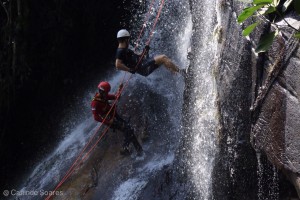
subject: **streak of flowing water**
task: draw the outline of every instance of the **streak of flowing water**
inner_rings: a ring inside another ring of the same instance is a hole
[[[263,162],[263,158],[260,151],[256,153],[258,166],[257,172],[258,176],[258,183],[257,181],[258,187],[258,195],[257,193],[258,200],[265,200],[269,199],[272,200],[276,200],[280,199],[279,196],[279,182],[278,171],[274,166],[270,167],[271,166],[265,166],[269,163],[265,163]]]
[[[194,198],[205,199],[209,199],[211,195],[212,173],[216,151],[216,130],[218,126],[217,114],[218,110],[216,104],[216,97],[217,95],[215,79],[213,71],[217,59],[215,55],[217,50],[216,42],[213,37],[213,31],[215,24],[214,17],[206,17],[209,16],[215,16],[215,1],[207,1],[202,1],[201,0],[201,6],[197,6],[200,2],[196,1],[191,1],[193,19],[193,23],[192,50],[194,54],[194,58],[191,66],[190,73],[191,76],[189,80],[190,84],[187,88],[188,104],[188,108],[185,114],[188,119],[186,122],[185,134],[190,148],[187,152],[189,160],[188,161],[188,169],[194,189],[193,194],[199,197]]]

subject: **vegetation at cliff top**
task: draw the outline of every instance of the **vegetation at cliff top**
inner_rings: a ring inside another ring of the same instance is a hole
[[[248,18],[252,17],[256,19],[256,22],[246,27],[243,31],[243,36],[247,36],[254,31],[257,26],[262,22],[266,22],[270,23],[276,30],[269,33],[262,37],[257,46],[255,51],[258,53],[260,52],[264,52],[268,50],[272,44],[275,37],[279,34],[283,27],[277,25],[274,21],[282,20],[286,23],[288,27],[292,28],[295,32],[293,37],[300,38],[300,30],[296,28],[289,24],[289,22],[285,19],[284,14],[290,9],[294,10],[300,15],[300,0],[288,0],[284,1],[280,0],[253,0],[252,5],[243,9],[242,13],[238,17],[238,23],[244,23]],[[267,17],[271,14],[274,16],[271,19]]]

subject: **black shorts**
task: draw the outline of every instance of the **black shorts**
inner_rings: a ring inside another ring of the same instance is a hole
[[[143,62],[138,66],[137,73],[143,76],[147,76],[153,72],[153,71],[159,67],[159,65],[155,64],[155,62],[154,58],[151,58],[143,60]]]

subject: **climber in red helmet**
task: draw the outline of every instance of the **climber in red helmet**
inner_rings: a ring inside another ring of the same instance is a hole
[[[113,109],[109,101],[114,100],[119,96],[122,89],[123,85],[121,84],[117,93],[115,94],[109,94],[111,87],[108,82],[100,82],[98,86],[99,92],[95,94],[91,104],[92,110],[93,115],[95,120],[99,122],[103,122],[105,125],[110,126],[111,129],[116,129],[122,131],[124,135],[124,142],[122,148],[120,152],[123,155],[130,155],[129,146],[132,142],[139,156],[142,154],[143,150],[134,133],[134,131],[128,123],[117,114],[115,110],[115,105]],[[112,108],[112,112],[109,112],[111,109]]]
[[[179,73],[183,75],[184,76],[186,75],[186,71],[185,69],[181,69],[172,62],[170,58],[169,58],[165,55],[156,55],[155,57],[149,58],[143,58],[140,62],[141,55],[136,54],[131,50],[127,47],[129,47],[130,33],[125,29],[121,29],[117,34],[117,39],[119,44],[117,49],[115,65],[117,69],[125,71],[132,73],[132,74],[137,73],[143,76],[147,76],[157,69],[160,65],[164,65],[168,70],[174,73]],[[147,56],[150,48],[147,44],[146,44],[145,49],[146,54]]]

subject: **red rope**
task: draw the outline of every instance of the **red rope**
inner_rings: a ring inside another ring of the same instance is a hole
[[[158,20],[161,13],[162,8],[164,3],[164,0],[162,0],[162,2],[160,6],[159,11],[156,16],[156,18],[151,31],[150,34],[148,41],[146,44],[149,45],[151,40],[153,36],[153,32],[156,26]],[[146,53],[146,50],[144,49],[140,57],[138,62],[135,67],[136,70],[143,59]],[[146,19],[144,23],[145,25],[147,20],[148,21],[150,16],[150,12],[153,6],[155,0],[152,0],[150,7],[147,14]],[[138,45],[138,40],[139,42],[142,33],[144,29],[144,26],[142,26],[142,28],[138,37],[136,46],[134,51],[135,51]],[[123,80],[121,82],[122,84],[124,80],[127,73],[125,71],[124,73]],[[128,79],[129,81],[133,75],[131,73]],[[123,109],[125,108],[125,104],[124,103]]]
[[[91,153],[95,148],[96,146],[101,140],[107,132],[110,127],[110,125],[103,131],[101,135],[91,148],[89,150],[81,159],[79,163],[77,163],[84,152],[90,144],[103,124],[103,122],[102,122],[83,149],[75,161],[69,169],[63,178],[57,185],[55,189],[53,191],[45,200],[49,200],[55,192],[74,172],[79,165],[86,160]],[[103,121],[105,121],[108,116],[116,104],[119,99],[120,95],[128,84],[132,76],[132,73],[127,80],[123,87],[119,92],[119,95],[117,95],[116,99],[113,103],[110,110],[108,112]],[[153,36],[153,34],[154,30],[159,18],[164,2],[164,0],[162,0],[161,3],[159,11],[157,15],[153,26],[148,40],[146,44],[150,45],[149,44]],[[144,56],[146,52],[145,50],[144,50],[138,63],[136,67],[139,65]],[[154,0],[152,0],[152,2],[147,16],[147,20],[149,19],[149,15],[150,11],[152,8]],[[138,39],[139,40],[144,28],[144,26],[143,26]],[[116,108],[115,107],[113,118],[116,112]]]
[[[153,33],[157,24],[159,18],[161,13],[162,7],[163,9],[164,0],[162,0],[161,3],[159,10],[155,19],[155,22],[154,23],[151,31],[150,34],[148,41],[147,40],[146,45],[149,45],[151,40],[153,36]],[[136,70],[143,59],[146,53],[146,50],[144,49],[136,66],[135,67]]]
[[[152,39],[154,30],[158,21],[159,17],[161,13],[162,7],[163,9],[164,0],[161,0],[161,4],[156,18],[153,26],[151,32],[150,36],[146,44],[147,45],[149,45],[151,40]]]
[[[87,157],[95,147],[100,141],[106,133],[110,127],[112,125],[106,126],[108,127],[104,130],[99,138],[96,142],[90,149],[86,154],[87,155],[83,156],[79,163],[77,163],[83,153],[89,145],[96,134],[99,130],[100,128],[103,124],[103,122],[102,122],[95,132],[91,139],[89,141],[85,146],[83,150],[82,150],[80,154],[75,161],[63,178],[58,184],[51,194],[44,200],[49,200],[51,197],[55,192],[73,173],[80,164],[85,161]],[[112,105],[110,109],[105,117],[103,121],[105,121],[107,117],[110,113],[119,99],[120,95],[118,95]],[[119,94],[121,94],[125,86],[120,90]],[[128,82],[128,80],[126,83],[126,87]],[[115,108],[113,118],[115,114]]]
[[[84,150],[82,150],[80,154],[77,158],[76,160],[65,175],[63,179],[61,180],[53,191],[45,200],[49,200],[51,197],[64,182],[71,176],[78,166],[88,158],[88,156],[100,141],[106,133],[110,127],[110,124],[102,133],[98,140],[96,142],[90,149],[86,154],[86,155],[82,157],[81,161],[78,164],[77,162],[84,151],[90,143],[92,139],[90,139],[87,145],[86,144]],[[128,78],[123,88],[119,91],[119,95],[117,95],[116,99],[113,103],[110,109],[105,117],[103,121],[107,118],[110,113],[116,104],[118,100],[120,97],[120,95],[128,84],[129,80]],[[102,122],[98,128],[95,132],[92,138],[95,137],[96,134],[102,125],[104,123]],[[116,108],[114,111],[114,116],[115,114]]]
[[[136,49],[138,46],[138,44],[144,29],[146,27],[146,23],[148,22],[150,15],[151,10],[153,6],[155,0],[152,0],[151,4],[146,17],[142,26],[142,30],[141,28],[138,38],[136,42],[136,47],[135,45],[134,51],[136,51]]]
[[[134,49],[134,51],[135,53],[138,46],[139,42],[139,41],[143,32],[144,28],[146,27],[146,23],[148,22],[150,15],[151,10],[154,4],[155,0],[152,0],[152,1],[149,8],[143,24],[141,29],[137,40],[136,41],[136,45]],[[124,74],[122,81],[119,83],[123,83],[125,79],[127,73],[125,71]],[[145,53],[143,51],[142,57],[144,57]],[[138,64],[137,66],[134,68],[137,68]],[[139,62],[137,63],[140,63],[140,59]],[[124,104],[124,106],[123,109],[125,106]],[[129,78],[130,80],[130,77]]]
[[[57,188],[53,191],[55,191],[70,177],[74,172],[78,166],[86,160],[92,151],[95,147],[100,141],[106,133],[110,127],[111,126],[107,126],[107,128],[103,131],[101,135],[97,141],[90,149],[85,155],[86,156],[83,156],[79,163],[68,173],[67,174],[61,181],[57,186]]]

